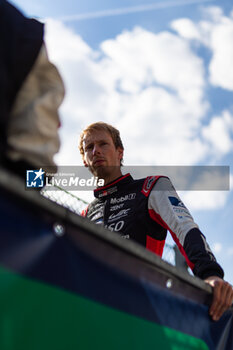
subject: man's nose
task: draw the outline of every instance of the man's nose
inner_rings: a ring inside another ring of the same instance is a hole
[[[100,148],[98,144],[95,144],[93,148],[93,155],[101,153],[100,152]]]

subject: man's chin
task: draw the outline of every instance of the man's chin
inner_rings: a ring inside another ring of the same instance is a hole
[[[109,167],[105,166],[99,166],[95,168],[93,172],[93,175],[99,178],[104,178],[108,173],[107,168]]]
[[[95,167],[92,172],[94,176],[98,177],[100,179],[102,178],[103,179],[107,177],[112,174],[116,167],[114,166],[97,166],[99,167]]]

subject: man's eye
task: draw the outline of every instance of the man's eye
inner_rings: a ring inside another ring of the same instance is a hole
[[[92,145],[87,146],[85,147],[85,151],[88,151],[92,149],[93,148]]]

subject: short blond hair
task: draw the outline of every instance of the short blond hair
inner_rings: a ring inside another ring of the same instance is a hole
[[[117,149],[118,147],[124,150],[124,147],[121,139],[119,130],[114,127],[111,125],[104,122],[98,122],[91,124],[83,130],[80,136],[79,143],[79,150],[83,160],[84,158],[84,150],[83,145],[84,137],[88,134],[89,134],[93,131],[105,131],[109,133],[111,137],[116,148]],[[121,161],[120,165],[122,166],[123,159],[121,159]]]

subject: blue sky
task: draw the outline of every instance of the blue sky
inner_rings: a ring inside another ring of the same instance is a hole
[[[39,1],[19,0],[13,2],[28,14],[39,18],[46,23],[46,42],[51,60],[56,63],[63,77],[66,88],[66,97],[61,109],[62,126],[61,131],[62,148],[56,158],[59,165],[71,165],[82,164],[77,148],[77,140],[81,129],[90,123],[101,120],[111,123],[120,129],[125,148],[125,164],[142,165],[229,165],[232,179],[233,153],[233,67],[233,7],[232,0],[187,0],[153,1],[146,3],[141,0],[107,1],[103,0],[96,2],[88,0],[82,2],[66,1]],[[233,283],[232,263],[233,259],[233,237],[232,233],[233,215],[233,190],[229,191],[182,192],[181,196],[205,235],[217,258],[226,271],[226,279]]]

